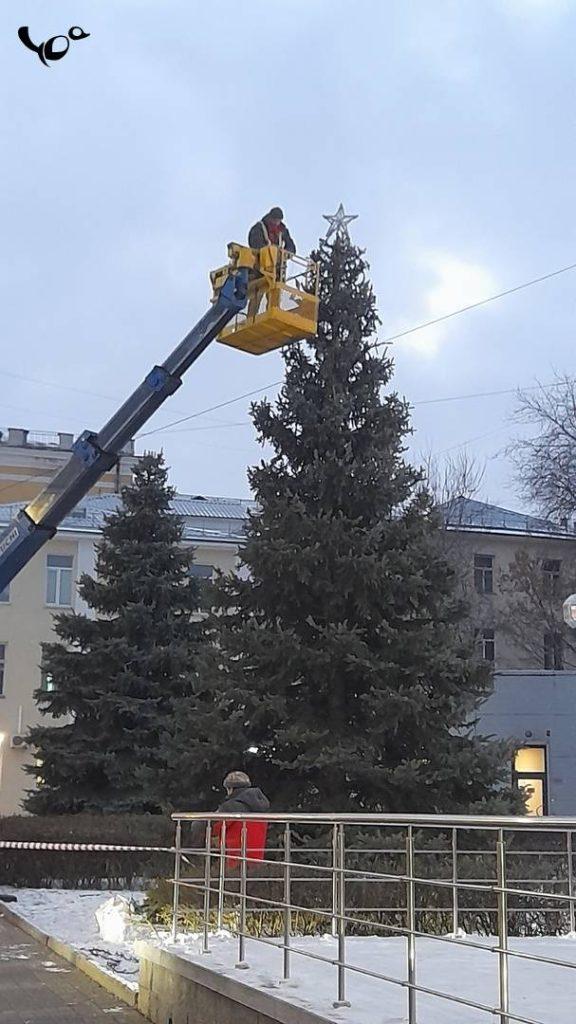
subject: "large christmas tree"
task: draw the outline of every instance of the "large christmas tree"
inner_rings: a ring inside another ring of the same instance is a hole
[[[169,507],[175,491],[167,484],[167,471],[161,455],[146,455],[136,468],[133,486],[123,490],[121,507],[108,517],[98,551],[95,578],[83,575],[78,590],[97,617],[70,612],[57,615],[55,628],[59,641],[43,645],[43,670],[51,686],[36,693],[41,711],[66,720],[63,724],[45,724],[30,730],[30,741],[36,748],[39,765],[27,769],[40,777],[39,787],[30,793],[26,807],[34,813],[73,813],[85,810],[127,812],[159,811],[159,806],[149,782],[166,768],[159,748],[161,735],[173,720],[174,701],[192,692],[198,627],[191,619],[199,601],[197,581],[189,576],[193,551],[181,547],[183,526]]]
[[[332,242],[323,240],[314,256],[320,267],[320,313],[317,337],[285,350],[286,380],[275,406],[264,400],[252,410],[260,440],[272,446],[273,456],[250,471],[250,481],[261,510],[251,518],[242,560],[248,573],[223,577],[216,587],[216,610],[208,624],[214,652],[202,675],[204,695],[200,746],[178,747],[178,776],[187,778],[188,792],[208,798],[207,781],[217,783],[228,768],[246,768],[272,797],[275,809],[432,811],[511,807],[505,786],[508,768],[504,747],[475,734],[471,726],[475,710],[492,689],[489,672],[460,641],[458,627],[465,614],[453,573],[442,552],[439,521],[419,472],[405,461],[406,437],[410,430],[407,404],[391,391],[392,360],[373,347],[379,318],[363,255],[341,226]],[[182,739],[187,729],[184,707],[180,725]],[[197,726],[200,706],[196,703],[193,714]]]

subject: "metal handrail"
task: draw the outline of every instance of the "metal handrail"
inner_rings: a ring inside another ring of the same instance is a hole
[[[456,1008],[466,1006],[481,1011],[501,1024],[545,1024],[515,1011],[511,1002],[509,961],[517,959],[572,972],[576,963],[509,947],[509,926],[524,914],[554,914],[557,922],[566,922],[570,932],[576,932],[576,896],[573,836],[576,831],[576,818],[516,818],[508,816],[364,814],[262,814],[251,819],[281,826],[280,844],[254,854],[247,846],[247,815],[212,812],[183,812],[172,815],[177,827],[173,929],[176,938],[181,888],[202,894],[204,951],[209,952],[213,896],[217,902],[217,928],[224,926],[225,897],[238,904],[234,932],[238,938],[238,967],[246,967],[246,938],[281,950],[283,980],[296,975],[298,956],[334,965],[336,970],[334,1007],[350,1006],[346,985],[350,974],[364,975],[406,990],[408,1024],[417,1024],[418,995],[429,995],[455,1006],[454,1024],[460,1020]],[[498,1006],[489,1006],[456,993],[435,990],[418,983],[418,942],[424,938],[494,954],[498,988]],[[348,963],[346,953],[351,925],[381,935],[395,935],[406,943],[406,977],[399,978]],[[314,914],[337,940],[337,958],[325,957],[294,945],[294,914]],[[350,885],[373,882],[397,886],[405,896],[398,907],[360,907],[350,904]],[[405,841],[404,848],[346,845],[347,832],[361,825],[364,830],[397,829]],[[509,864],[517,855],[552,858],[554,875],[560,870],[563,877],[529,879],[514,877]],[[497,936],[490,944],[463,937],[461,926],[466,916],[481,913],[497,917]],[[518,850],[509,847],[511,835],[532,833],[561,835],[564,849]],[[293,898],[294,887],[310,881],[332,884],[331,907],[319,907]],[[247,923],[253,914],[280,914],[282,939],[250,934]],[[219,849],[212,845],[213,826],[220,821],[222,833],[232,821],[242,822],[241,849],[226,850],[225,839]],[[312,826],[331,830],[331,847],[299,846],[293,840],[303,825],[310,840]],[[206,842],[202,851],[182,845],[183,827],[196,820],[206,822]],[[205,857],[203,877],[183,877],[179,858],[195,852]],[[450,832],[446,848],[420,849],[416,844],[420,832]],[[470,878],[461,875],[460,860],[467,857],[489,858],[480,868],[492,877]],[[449,934],[427,931],[425,914],[443,914],[453,923]],[[466,849],[459,840],[464,833],[487,832],[487,849]],[[460,895],[465,892],[490,894],[490,905],[482,908],[461,906]],[[416,869],[416,860],[425,856],[441,859],[436,872],[427,876]],[[281,897],[255,894],[252,887],[261,881],[280,887]],[[402,859],[398,873],[378,869],[377,857]],[[428,894],[434,891],[452,893],[448,906],[430,905]],[[370,853],[372,862],[367,870],[347,865],[347,859]],[[232,856],[240,869],[233,886],[227,885],[227,858]],[[276,867],[279,873],[269,877],[247,874],[259,864]],[[393,914],[392,923],[364,918],[362,914]],[[213,885],[211,865],[217,863],[217,882]],[[561,884],[567,892],[549,891]],[[520,897],[522,906],[512,905]],[[297,857],[309,858],[303,864]]]
[[[569,831],[576,832],[576,817],[549,816],[545,817],[519,816],[445,815],[423,814],[416,815],[400,814],[345,813],[341,814],[319,813],[277,813],[267,812],[260,815],[254,815],[256,819],[270,823],[313,824],[375,825],[392,827],[399,826],[429,827],[438,830],[447,827],[454,827],[465,830],[474,829],[489,831],[501,829],[515,831],[526,829],[541,831]],[[187,821],[206,820],[215,821],[245,820],[247,815],[240,813],[198,812],[176,812],[171,815],[173,821]]]

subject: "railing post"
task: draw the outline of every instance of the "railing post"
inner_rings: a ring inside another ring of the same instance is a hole
[[[499,829],[497,844],[497,875],[498,897],[498,935],[500,951],[498,955],[499,971],[498,969],[500,1006],[500,1024],[509,1024],[509,969],[507,952],[508,946],[508,904],[506,888],[506,849],[503,829]]]
[[[209,819],[206,824],[205,844],[204,885],[203,924],[203,948],[202,952],[206,954],[210,952],[209,945],[209,939],[211,883],[211,855],[212,833],[212,823]]]
[[[284,835],[284,937],[283,964],[283,980],[286,981],[290,979],[290,952],[292,925],[291,908],[291,833],[290,824],[287,822],[285,826]]]
[[[242,823],[241,844],[240,892],[240,909],[239,932],[239,955],[236,967],[240,969],[246,969],[248,966],[245,959],[246,921],[247,887],[247,823],[244,819]]]
[[[335,872],[337,880],[337,913],[338,935],[338,999],[332,1004],[335,1008],[351,1006],[350,1002],[346,998],[346,923],[345,919],[346,909],[345,868],[345,832],[343,823],[339,823],[336,827],[336,846],[335,851],[336,857]]]
[[[567,837],[568,873],[568,894],[570,898],[569,907],[570,930],[571,936],[576,936],[576,915],[574,879],[574,862],[573,835],[572,831],[568,829]]]
[[[332,829],[332,907],[331,930],[332,935],[335,939],[338,934],[337,907],[338,907],[338,879],[337,874],[338,852],[338,827],[335,822]]]
[[[457,828],[453,828],[452,831],[452,921],[452,934],[456,939],[459,935],[459,907],[458,884],[458,833]]]
[[[219,932],[223,929],[224,896],[225,882],[226,858],[226,821],[223,820],[220,836],[220,851],[219,874],[218,901],[217,926]]]
[[[407,830],[406,847],[406,875],[407,897],[407,969],[408,991],[408,1024],[417,1024],[416,977],[416,914],[415,883],[414,879],[415,869],[413,826],[409,825]]]
[[[179,895],[180,885],[181,857],[181,845],[182,823],[179,819],[176,826],[175,847],[174,885],[173,896],[172,936],[172,942],[176,942],[178,930]]]

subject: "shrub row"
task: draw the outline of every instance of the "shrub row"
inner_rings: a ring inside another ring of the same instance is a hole
[[[387,836],[388,851],[353,849],[347,850],[346,913],[355,919],[347,924],[349,934],[393,934],[406,927],[406,882],[396,877],[405,873],[405,851],[391,852],[393,837]],[[469,884],[484,883],[485,889],[463,888],[458,892],[459,907],[458,926],[468,933],[494,935],[497,931],[496,860],[494,854],[494,836],[477,834],[471,838],[469,850],[458,857],[458,880]],[[452,887],[436,883],[452,881],[452,860],[447,837],[418,837],[417,849],[429,848],[427,853],[416,853],[415,872],[423,881],[416,885],[417,928],[427,934],[447,934],[453,930]],[[293,850],[291,901],[298,909],[292,913],[293,932],[302,935],[329,932],[331,925],[332,882],[330,873],[316,872],[314,865],[329,865],[328,835],[323,843],[314,843],[325,848],[325,855],[307,851],[305,844]],[[507,869],[508,887],[560,894],[567,892],[567,859],[562,850],[562,836],[518,836],[510,837]],[[284,925],[282,911],[272,908],[264,901],[283,902],[283,869],[281,864],[267,863],[249,865],[247,930],[253,935],[281,936]],[[570,925],[567,906],[545,896],[508,895],[509,930],[512,935],[566,934]],[[180,918],[182,927],[196,931],[203,927],[204,858],[192,855],[182,872],[189,884],[181,887]],[[167,926],[172,916],[172,885],[163,879],[149,888],[144,911],[150,921]],[[238,869],[226,872],[223,924],[234,929],[238,919]],[[210,923],[215,927],[219,865],[219,857],[213,857]],[[272,836],[270,846],[279,851],[278,837]],[[266,859],[272,860],[280,855],[270,850]],[[388,881],[375,877],[376,873],[392,876]]]
[[[67,888],[121,888],[149,882],[152,878],[172,875],[172,855],[168,853],[34,850],[0,849],[0,885],[40,888],[62,887]],[[109,845],[128,845],[172,847],[174,831],[173,822],[167,817],[148,815],[100,815],[83,814],[39,817],[25,816],[0,817],[0,840],[61,843],[93,843]]]

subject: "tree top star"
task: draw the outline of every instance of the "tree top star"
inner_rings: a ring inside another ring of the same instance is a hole
[[[334,234],[339,238],[350,241],[348,226],[350,222],[357,218],[358,215],[346,215],[342,202],[339,206],[335,214],[331,215],[323,215],[323,218],[327,220],[330,226],[326,235],[326,241]]]

